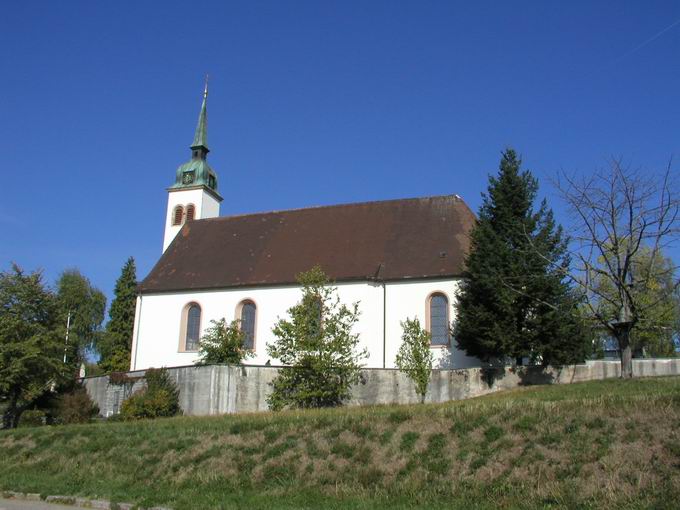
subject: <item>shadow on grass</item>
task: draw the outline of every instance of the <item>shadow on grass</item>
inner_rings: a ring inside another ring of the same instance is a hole
[[[543,385],[552,384],[555,380],[555,374],[545,366],[536,365],[536,366],[517,367],[516,372],[520,380],[519,386]]]

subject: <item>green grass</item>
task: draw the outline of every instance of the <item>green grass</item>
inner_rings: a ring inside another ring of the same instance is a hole
[[[561,386],[531,387],[469,400],[436,405],[386,406],[197,418],[186,417],[129,423],[122,422],[0,431],[0,489],[99,498],[148,506],[163,505],[178,509],[199,508],[291,509],[296,508],[366,509],[425,508],[675,508],[680,496],[680,377],[629,380],[612,380]]]

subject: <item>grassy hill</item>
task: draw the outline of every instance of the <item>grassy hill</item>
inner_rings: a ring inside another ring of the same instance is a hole
[[[680,377],[625,381],[613,380],[561,386],[535,387],[448,404],[413,406],[391,406],[198,418],[187,417],[132,423],[109,423],[0,431],[0,489],[97,497],[146,505],[164,505],[176,508],[343,508],[594,508],[676,508],[680,497]]]

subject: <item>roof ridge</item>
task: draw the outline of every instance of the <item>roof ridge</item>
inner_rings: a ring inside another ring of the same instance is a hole
[[[392,202],[400,202],[442,198],[451,198],[462,203],[467,206],[464,200],[458,194],[448,194],[444,195],[439,195],[390,199],[355,202],[302,207],[287,209],[264,211],[249,213],[236,214],[227,216],[221,216],[194,221],[216,221],[255,216],[261,216],[280,213],[322,209],[331,208],[340,208],[371,204],[382,204]]]

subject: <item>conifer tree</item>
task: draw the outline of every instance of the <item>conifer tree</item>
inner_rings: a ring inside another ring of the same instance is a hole
[[[564,278],[569,262],[561,226],[557,226],[545,200],[534,211],[534,203],[538,189],[537,181],[528,170],[521,171],[521,159],[511,148],[502,153],[499,176],[489,178],[488,193],[484,195],[477,223],[471,233],[471,249],[466,258],[466,268],[458,301],[458,312],[454,332],[457,342],[467,353],[483,360],[504,362],[527,357],[533,362],[560,364],[583,361],[588,343],[578,313],[578,299]]]
[[[106,330],[98,347],[101,357],[99,364],[105,371],[125,371],[129,370],[137,291],[136,271],[134,258],[130,257],[122,268],[121,275],[116,282],[113,299],[109,313],[110,319],[106,326]]]
[[[273,343],[267,345],[267,353],[285,365],[271,384],[273,389],[267,400],[271,409],[329,407],[339,406],[350,397],[350,387],[359,381],[361,361],[369,355],[366,349],[359,350],[359,336],[352,331],[359,317],[358,301],[350,306],[340,303],[336,288],[331,286],[327,276],[317,265],[309,271],[298,275],[298,281],[302,288],[302,300],[288,310],[289,318],[278,320],[272,331],[276,338]]]

